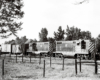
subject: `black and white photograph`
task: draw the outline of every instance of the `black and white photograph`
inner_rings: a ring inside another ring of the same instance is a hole
[[[100,0],[0,0],[0,80],[99,80],[100,78],[100,25]]]

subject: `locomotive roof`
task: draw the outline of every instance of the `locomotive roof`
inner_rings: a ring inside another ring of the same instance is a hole
[[[38,43],[50,43],[48,42],[35,42]]]
[[[49,41],[45,42],[39,42],[41,41],[35,42],[31,42],[31,39],[30,39],[26,41],[25,44],[29,44],[38,43],[49,43]],[[68,43],[79,42],[84,41],[81,39],[77,40],[73,40],[67,41],[55,41],[58,42],[67,42]],[[91,40],[83,40],[86,41],[86,42],[89,41]]]
[[[65,41],[55,41],[58,42],[69,42],[67,43],[74,42],[79,42],[84,41],[80,39],[81,40],[77,40]],[[89,41],[91,40],[83,40],[85,41]]]

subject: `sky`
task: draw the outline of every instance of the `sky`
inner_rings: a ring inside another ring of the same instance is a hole
[[[62,30],[63,28],[66,32],[67,24],[70,27],[74,26],[79,28],[83,31],[90,31],[92,35],[92,37],[97,37],[100,33],[99,27],[100,25],[100,7],[100,0],[88,0],[82,4],[77,4],[78,1],[84,1],[82,0],[23,0],[24,4],[23,8],[22,9],[24,12],[25,13],[23,19],[20,20],[23,22],[22,28],[23,28],[20,32],[19,30],[17,35],[20,37],[25,36],[29,39],[35,39],[39,40],[39,32],[40,32],[42,28],[47,28],[48,32],[48,37],[54,37],[54,31],[57,32],[58,27],[61,26],[62,26]],[[13,36],[8,37],[10,38],[0,40],[0,44],[1,43],[5,41],[11,40],[17,38]]]

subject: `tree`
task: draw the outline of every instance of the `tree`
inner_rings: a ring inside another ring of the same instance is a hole
[[[60,27],[59,25],[58,32],[54,32],[54,39],[60,41],[58,40],[63,40],[64,38],[64,33],[65,35],[64,29],[63,31],[61,25]]]
[[[66,33],[67,37],[66,40],[76,40],[80,39],[80,37],[81,35],[80,36],[81,30],[82,29],[76,28],[74,26],[69,28],[68,24],[67,26]]]
[[[25,43],[28,39],[27,40],[26,36],[25,36],[21,37],[22,44],[23,43]]]
[[[89,0],[88,0],[76,0],[78,1],[74,2],[75,5],[84,4],[82,3],[89,2]]]
[[[54,42],[56,40],[54,38],[50,37],[48,39],[49,42]]]
[[[15,41],[15,44],[21,44],[21,41],[19,37],[17,37]]]
[[[91,32],[87,31],[81,31],[81,39],[87,39],[91,40]]]
[[[40,33],[39,34],[40,41],[44,42],[48,40],[47,39],[48,32],[46,28],[42,28]]]
[[[37,42],[37,40],[35,39],[30,39],[30,43]]]
[[[35,39],[33,39],[33,42],[37,42],[37,40]]]
[[[91,32],[87,31],[80,31],[82,30],[76,27],[76,29],[74,26],[69,28],[69,26],[67,26],[66,33],[67,37],[66,40],[72,40],[85,39],[91,40]]]
[[[97,38],[96,47],[97,45],[97,51],[100,52],[100,33]]]
[[[24,36],[20,38],[18,37],[17,36],[15,40],[6,41],[5,43],[8,44],[6,43],[11,44],[24,44],[28,39],[27,40],[26,36]]]
[[[5,38],[6,38],[13,34],[14,35],[17,37],[16,33],[18,32],[16,31],[23,29],[21,27],[22,23],[21,22],[17,22],[16,20],[21,19],[23,16],[24,12],[21,10],[23,5],[22,0],[0,0],[0,34],[1,32],[0,37]]]
[[[93,37],[91,37],[91,42],[95,43],[95,38]]]
[[[15,42],[15,40],[11,39],[13,40],[5,41],[4,44],[11,44]]]

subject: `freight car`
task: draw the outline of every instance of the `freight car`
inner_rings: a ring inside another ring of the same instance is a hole
[[[12,47],[11,49],[12,46],[9,44],[1,44],[1,54],[7,54],[11,52],[12,50],[11,51]]]
[[[19,53],[20,55],[21,51],[21,45],[17,44],[16,45],[14,44],[1,44],[1,49],[2,47],[1,54],[7,54],[11,53],[12,54],[17,53],[18,54]]]

